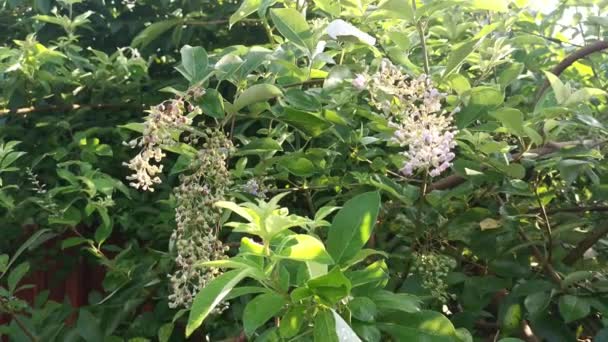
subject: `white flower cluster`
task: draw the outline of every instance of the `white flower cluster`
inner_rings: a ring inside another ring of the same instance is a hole
[[[141,146],[141,150],[134,158],[124,165],[135,172],[126,178],[132,187],[153,192],[155,184],[159,184],[161,181],[159,177],[163,170],[163,166],[159,164],[165,155],[161,148],[164,146],[169,146],[176,143],[172,137],[172,132],[176,129],[190,125],[193,121],[186,115],[190,112],[201,110],[190,105],[182,98],[166,101],[159,105],[153,107],[148,111],[150,113],[145,122],[142,137],[130,141],[127,145],[133,148]]]
[[[227,249],[216,236],[221,213],[213,204],[218,201],[225,200],[224,196],[231,184],[230,175],[226,162],[228,155],[233,149],[232,142],[219,130],[206,129],[203,133],[205,141],[196,158],[190,166],[190,173],[180,176],[181,184],[175,189],[176,207],[176,220],[177,226],[171,238],[176,254],[176,271],[170,276],[171,292],[169,299],[169,305],[173,308],[190,306],[195,295],[210,281],[221,273],[220,269],[197,266],[197,263],[227,258],[225,254]]]
[[[431,177],[437,176],[450,167],[455,155],[452,150],[456,145],[454,138],[456,131],[453,125],[452,113],[445,113],[442,109],[441,101],[446,96],[433,87],[430,79],[425,74],[411,80],[389,61],[384,60],[379,71],[371,77],[369,84],[373,104],[384,112],[391,126],[395,128],[393,140],[403,147],[408,149],[402,153],[407,159],[401,171],[406,175],[412,175],[415,171],[422,170],[427,171]]]

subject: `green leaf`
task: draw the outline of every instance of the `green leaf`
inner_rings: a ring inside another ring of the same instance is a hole
[[[319,208],[316,213],[314,220],[319,221],[324,219],[328,216],[335,211],[340,209],[340,207],[332,206],[326,206]]]
[[[519,110],[514,108],[501,108],[496,111],[492,113],[492,116],[499,120],[504,127],[508,129],[510,133],[512,133],[517,136],[525,136],[524,127],[524,117],[523,113]]]
[[[189,337],[202,323],[209,314],[230,292],[240,281],[249,275],[249,270],[244,269],[242,270],[235,270],[229,271],[212,280],[202,289],[198,293],[194,299],[190,312],[186,329],[186,337]]]
[[[466,59],[479,45],[480,40],[470,40],[452,48],[450,53],[448,57],[446,67],[443,73],[444,78],[448,76],[460,66]]]
[[[28,272],[30,267],[28,262],[23,262],[17,266],[9,273],[8,278],[8,282],[7,282],[9,293],[13,294],[18,284],[22,279]]]
[[[91,241],[91,240],[81,237],[71,237],[62,241],[61,248],[62,250],[65,249],[73,247]]]
[[[370,298],[366,297],[356,297],[348,302],[348,306],[351,312],[353,317],[361,321],[366,322],[374,322],[377,312],[377,308],[375,303]]]
[[[314,320],[314,329],[313,331],[314,341],[325,342],[338,342],[340,341],[336,332],[336,327],[335,319],[333,314],[330,310],[326,309],[322,309],[315,315]]]
[[[523,319],[522,306],[518,301],[507,299],[503,301],[503,304],[500,309],[499,319],[501,330],[505,335],[510,335],[515,334],[521,329],[522,317]]]
[[[237,112],[243,108],[249,105],[260,102],[268,100],[278,96],[282,96],[282,91],[277,87],[271,84],[256,84],[245,90],[235,101],[232,110],[233,112]]]
[[[271,138],[261,138],[257,139],[253,139],[247,144],[239,149],[237,153],[239,155],[244,155],[257,154],[271,152],[281,151],[283,150],[280,144],[276,141]]]
[[[258,215],[250,209],[242,207],[237,204],[233,202],[227,201],[219,201],[215,203],[214,202],[214,206],[230,210],[250,222],[254,222],[258,219]]]
[[[181,23],[182,19],[171,19],[154,23],[147,27],[143,30],[132,40],[131,45],[133,47],[142,48],[146,46],[159,37],[164,33]]]
[[[286,168],[291,174],[301,177],[309,177],[315,173],[316,169],[313,163],[307,158],[288,155],[289,156],[284,157],[279,160],[278,164]]]
[[[101,244],[111,235],[113,226],[112,221],[109,215],[108,216],[107,208],[99,206],[96,206],[96,209],[101,218],[101,223],[96,230],[94,235],[95,241]]]
[[[264,287],[256,286],[244,286],[240,287],[236,287],[231,290],[229,295],[225,297],[225,300],[229,300],[240,297],[245,295],[252,294],[266,293],[270,293],[271,290],[268,289]]]
[[[350,294],[351,284],[349,280],[338,267],[334,267],[330,272],[322,276],[311,279],[307,283],[307,287],[320,299],[328,305],[333,305]]]
[[[567,101],[571,94],[570,89],[564,85],[562,81],[555,75],[549,72],[544,72],[554,92],[556,100],[557,100],[558,104],[563,105]]]
[[[603,90],[595,88],[585,88],[578,90],[571,94],[563,104],[565,106],[570,106],[585,102],[589,100],[593,97],[602,96],[606,96],[607,93]]]
[[[335,327],[335,331],[337,336],[340,341],[357,342],[362,342],[360,338],[356,334],[350,326],[334,309],[330,309],[334,317]]]
[[[416,313],[406,313],[402,312],[389,318],[390,322],[384,323],[377,323],[377,327],[381,330],[389,334],[399,341],[414,341],[437,342],[453,342],[457,340],[456,330],[448,318],[437,312],[424,310]]]
[[[459,128],[465,128],[482,115],[496,108],[504,102],[504,94],[499,90],[493,87],[487,86],[480,86],[471,89],[469,93],[470,97],[468,104],[460,112],[455,115],[456,123]]]
[[[226,269],[232,269],[247,270],[249,271],[248,276],[249,276],[258,280],[264,280],[265,276],[260,267],[256,264],[238,256],[228,259],[222,259],[207,261],[203,261],[193,264],[198,267],[212,267]]]
[[[290,241],[286,243],[284,240],[281,244],[287,243],[286,246],[277,252],[276,257],[302,261],[313,261],[322,264],[333,264],[333,261],[331,257],[326,251],[322,242],[313,236],[302,234],[288,235],[285,239]]]
[[[232,14],[229,19],[229,27],[231,28],[234,24],[250,15],[258,10],[261,4],[262,0],[243,0],[240,6],[237,11]]]
[[[4,273],[7,269],[9,258],[10,257],[6,254],[2,254],[1,256],[0,254],[0,273]]]
[[[312,41],[312,33],[306,20],[302,14],[296,10],[291,8],[276,8],[270,10],[270,16],[278,31],[287,39],[299,46],[306,49],[309,55],[310,55],[314,48]]]
[[[131,122],[133,123],[130,123],[122,125],[118,125],[119,128],[122,128],[139,133],[143,133],[145,127],[144,123],[135,122]]]
[[[590,313],[590,306],[588,301],[583,298],[572,295],[564,295],[559,298],[558,304],[559,310],[566,323],[569,323],[585,317]]]
[[[50,229],[41,229],[30,236],[18,249],[13,255],[8,264],[5,268],[5,271],[0,274],[1,279],[6,273],[6,272],[11,266],[26,249],[31,249],[35,247],[38,240],[43,240],[50,236],[54,236],[54,233],[51,233]]]
[[[543,292],[538,292],[531,294],[526,297],[524,301],[524,305],[526,309],[531,315],[535,315],[538,313],[544,312],[546,308],[547,308],[551,301],[551,296],[549,292],[541,291]]]
[[[411,4],[411,1],[407,0],[386,0],[378,5],[378,8],[373,11],[367,19],[368,20],[395,19],[401,19],[406,20],[411,22],[414,21],[414,11]]]
[[[80,309],[78,313],[78,319],[76,325],[76,329],[79,335],[86,341],[104,341],[104,336],[103,332],[101,328],[99,319],[97,318],[86,309]]]
[[[388,258],[389,256],[387,253],[382,251],[366,248],[367,249],[362,249],[358,251],[356,255],[352,258],[344,263],[345,266],[350,267],[363,261],[370,256],[375,255],[379,255],[385,258]]]
[[[401,311],[409,313],[414,313],[420,311],[421,300],[416,296],[404,293],[395,293],[385,290],[378,290],[370,295],[370,297],[374,302],[379,309],[384,310],[392,310]]]
[[[203,112],[205,114],[215,118],[221,119],[225,117],[224,100],[221,94],[215,89],[210,88],[206,90],[200,101],[200,105]]]
[[[369,192],[357,196],[347,201],[341,210],[337,213],[329,230],[327,241],[327,249],[336,263],[341,264],[355,256],[359,251],[368,241],[372,233],[380,207],[380,195],[376,192]]]
[[[457,337],[460,342],[472,342],[474,341],[473,337],[469,331],[465,328],[458,328],[457,330],[456,328],[456,333]]]
[[[174,325],[173,323],[167,323],[162,325],[159,329],[157,334],[158,340],[160,342],[169,342],[172,334],[173,333]]]
[[[181,68],[177,69],[191,84],[195,84],[201,81],[205,78],[208,66],[208,57],[204,48],[197,46],[196,48],[185,44],[180,51],[182,62]]]
[[[287,107],[277,118],[279,120],[295,128],[312,137],[318,136],[327,131],[332,125],[327,121],[318,116],[311,113]]]
[[[595,276],[595,272],[588,271],[582,270],[584,271],[576,271],[568,274],[563,280],[561,284],[562,288],[566,288],[572,285],[594,277]]]
[[[281,337],[285,338],[289,338],[295,336],[300,330],[305,321],[306,313],[306,307],[302,306],[293,306],[285,313],[281,320],[279,328],[279,333]]]
[[[339,1],[331,0],[314,0],[315,5],[321,10],[326,12],[335,17],[341,16],[340,15],[341,9],[340,3]]]
[[[447,77],[447,80],[451,88],[455,90],[459,95],[461,95],[467,91],[470,90],[471,86],[470,83],[467,78],[460,74],[452,74]]]
[[[508,6],[511,1],[505,0],[472,0],[471,5],[473,9],[486,10],[498,12],[508,12]]]
[[[524,68],[524,64],[520,63],[513,63],[508,66],[499,74],[498,81],[500,85],[501,85],[503,89],[505,88],[518,78],[522,72]]]
[[[376,286],[380,287],[384,287],[389,278],[388,268],[384,260],[379,260],[367,266],[363,269],[354,271],[348,273],[348,277],[352,283],[352,287],[356,287],[372,283]]]
[[[278,314],[278,313],[287,303],[286,299],[278,293],[267,293],[259,295],[247,303],[243,312],[243,322],[244,330],[247,336],[252,336],[256,329],[261,326],[270,319]]]

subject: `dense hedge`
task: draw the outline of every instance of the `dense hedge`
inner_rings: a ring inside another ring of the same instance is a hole
[[[606,8],[606,1],[566,1],[544,7],[532,1],[448,0],[444,1],[364,0],[265,1],[85,1],[1,1],[0,94],[0,283],[1,335],[12,341],[176,341],[189,340],[322,341],[563,341],[608,339],[605,316],[608,312],[606,268],[608,177],[606,161]]]

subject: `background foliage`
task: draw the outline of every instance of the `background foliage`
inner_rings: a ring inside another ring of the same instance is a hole
[[[352,273],[368,277],[373,286],[356,289],[356,275],[331,270],[320,284],[308,280],[304,287],[325,300],[314,305],[314,330],[305,323],[293,333],[278,331],[271,317],[299,316],[281,306],[260,323],[250,320],[264,313],[248,312],[248,302],[264,308],[278,300],[252,292],[231,301],[229,309],[209,317],[191,339],[273,339],[275,335],[303,340],[332,335],[335,311],[365,341],[426,339],[434,341],[522,339],[556,341],[606,337],[606,204],[608,191],[605,155],[606,81],[606,1],[561,1],[553,9],[522,1],[359,1],[124,1],[0,1],[0,23],[3,45],[0,49],[0,207],[2,217],[0,310],[12,319],[0,331],[12,341],[184,340],[189,314],[168,307],[168,275],[173,271],[175,255],[168,242],[176,224],[174,192],[193,157],[193,150],[181,144],[168,150],[161,182],[153,193],[129,189],[124,163],[137,152],[122,143],[138,136],[148,108],[198,86],[207,90],[195,122],[223,129],[237,147],[227,163],[234,181],[229,197],[237,203],[255,200],[246,184],[254,178],[268,199],[281,192],[286,194],[279,204],[295,215],[320,223],[310,231],[310,221],[291,230],[321,240],[333,262],[341,264],[333,228],[354,197],[379,193],[377,220],[365,247],[387,255],[368,255]],[[438,177],[400,175],[402,148],[390,142],[391,127],[370,100],[369,93],[352,85],[358,74],[374,74],[386,57],[412,78],[426,72],[445,97],[444,108],[456,111],[457,141],[455,165]],[[31,304],[19,298],[38,271],[51,272],[50,288],[65,281],[81,265],[104,272],[102,282],[78,305],[41,291]],[[325,26],[334,19],[343,19],[377,39],[374,45],[354,37],[330,39]],[[236,256],[242,234],[225,229],[219,235]],[[374,209],[375,202],[368,200],[367,205],[348,214]],[[287,289],[304,286],[287,276]],[[394,312],[395,293],[400,295],[399,315]],[[329,298],[321,287],[339,288]],[[328,41],[321,53],[315,49],[320,40]]]

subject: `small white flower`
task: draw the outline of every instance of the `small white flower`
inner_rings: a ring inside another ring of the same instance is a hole
[[[364,90],[367,84],[367,78],[362,74],[357,74],[356,78],[354,80],[353,78],[352,85],[353,87],[359,90]]]

